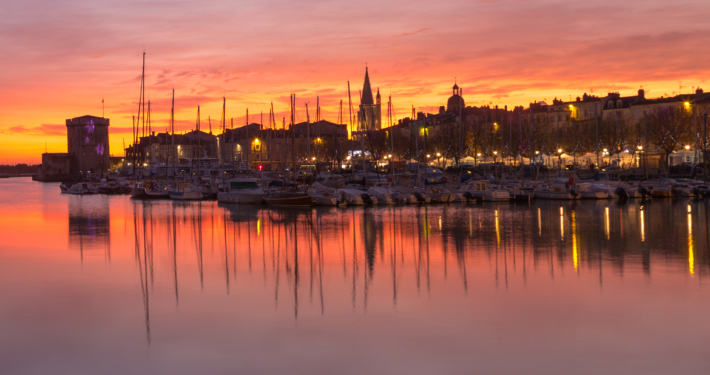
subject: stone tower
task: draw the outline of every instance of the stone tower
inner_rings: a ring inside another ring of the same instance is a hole
[[[89,115],[66,120],[68,147],[68,152],[70,159],[70,174],[80,174],[85,176],[92,175],[100,176],[108,171],[110,165],[109,160],[109,119]]]
[[[369,76],[368,70],[366,67],[366,72],[361,99],[360,108],[358,114],[358,131],[379,130],[381,129],[381,98],[378,88],[376,99],[376,103],[373,97]]]

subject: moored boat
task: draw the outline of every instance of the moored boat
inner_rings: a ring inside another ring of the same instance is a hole
[[[239,178],[234,178],[229,180],[226,187],[226,191],[220,191],[217,195],[218,202],[227,203],[248,203],[252,204],[257,203],[262,203],[264,199],[264,191],[258,185],[256,179],[252,178],[241,177]]]

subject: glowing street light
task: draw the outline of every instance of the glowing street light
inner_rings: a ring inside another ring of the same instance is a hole
[[[560,152],[560,155],[563,151],[561,148],[557,150],[559,154]]]
[[[691,149],[690,148],[690,145],[686,145],[685,148],[687,150]]]
[[[641,146],[640,144],[637,148],[639,149],[637,150],[642,150],[643,148],[642,144]]]
[[[538,155],[539,155],[539,151],[535,151],[535,154]]]
[[[437,154],[437,157],[439,157],[441,156],[441,154],[437,152],[436,156]]]
[[[429,158],[432,156],[429,154],[427,154],[426,157]]]

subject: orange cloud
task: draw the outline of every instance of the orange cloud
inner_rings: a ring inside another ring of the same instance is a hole
[[[72,0],[68,1],[28,0],[4,7],[0,33],[0,46],[13,53],[0,61],[0,158],[37,158],[47,142],[54,150],[66,147],[60,131],[40,124],[62,124],[65,119],[88,114],[110,117],[112,130],[111,150],[118,155],[124,136],[130,134],[139,96],[142,51],[146,51],[146,99],[151,100],[153,124],[163,131],[170,112],[171,89],[176,89],[176,123],[181,132],[191,128],[197,120],[197,105],[201,106],[203,129],[209,116],[215,124],[220,122],[223,96],[227,98],[227,119],[234,118],[235,126],[244,124],[247,107],[252,121],[259,121],[261,112],[267,114],[273,101],[278,124],[289,115],[289,93],[297,93],[298,121],[306,120],[305,103],[314,117],[316,97],[320,97],[324,118],[336,121],[340,100],[344,100],[344,118],[349,119],[347,85],[350,80],[353,108],[357,108],[366,63],[369,67],[373,88],[380,88],[384,101],[391,94],[397,118],[410,115],[412,106],[420,110],[433,110],[446,103],[454,78],[462,88],[467,104],[524,105],[535,100],[576,97],[584,92],[635,91],[642,85],[650,96],[705,86],[710,55],[703,43],[710,38],[710,3],[691,0],[568,1],[454,0],[444,3],[416,0],[309,1],[307,6],[291,0],[268,0],[247,4],[218,0],[203,2],[142,2],[138,14],[133,1],[105,0]]]

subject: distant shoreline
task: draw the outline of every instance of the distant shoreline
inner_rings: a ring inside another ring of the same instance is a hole
[[[30,174],[0,174],[0,178],[6,178],[23,177],[32,177],[36,175],[37,174],[32,173]]]

